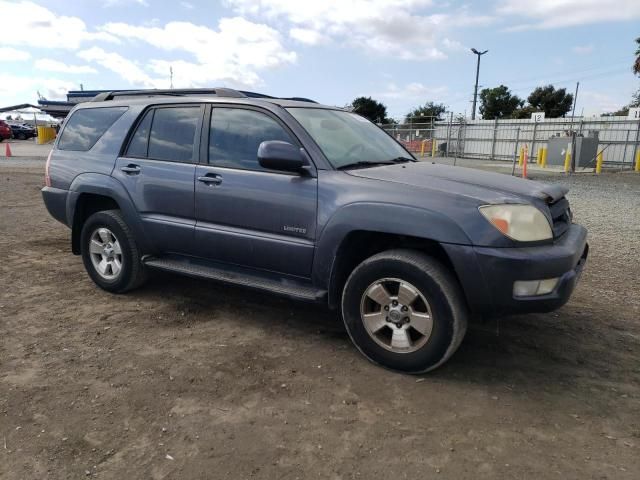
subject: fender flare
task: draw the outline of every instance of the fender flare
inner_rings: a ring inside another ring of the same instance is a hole
[[[372,202],[357,202],[342,207],[328,220],[318,237],[313,269],[313,283],[329,290],[336,268],[335,263],[339,248],[350,233],[357,231],[364,231],[388,234],[405,235],[438,243],[471,244],[472,242],[460,226],[455,223],[451,218],[440,213],[426,209],[396,204]]]
[[[111,198],[118,204],[124,219],[127,225],[132,231],[143,252],[147,252],[152,248],[152,244],[147,237],[143,228],[141,219],[133,202],[124,185],[114,178],[109,175],[98,173],[84,173],[75,177],[69,188],[69,195],[67,196],[66,213],[68,225],[73,228],[77,204],[79,198],[83,193],[100,195]]]

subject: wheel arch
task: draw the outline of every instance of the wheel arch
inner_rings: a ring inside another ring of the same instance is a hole
[[[420,251],[435,258],[451,271],[456,280],[460,284],[455,268],[446,251],[439,242],[432,239],[379,231],[361,230],[355,230],[348,233],[339,244],[330,271],[328,289],[328,306],[333,309],[338,308],[340,303],[341,293],[348,277],[355,267],[367,258],[387,250],[402,248]]]
[[[143,252],[150,250],[151,246],[142,227],[141,219],[132,201],[123,185],[111,176],[97,173],[88,173],[77,176],[71,184],[66,206],[67,216],[67,224],[72,228],[72,251],[75,255],[80,254],[80,235],[84,221],[92,214],[100,211],[114,209],[120,210],[125,221],[133,233]]]

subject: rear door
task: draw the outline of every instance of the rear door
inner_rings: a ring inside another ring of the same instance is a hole
[[[194,179],[204,107],[198,104],[162,106],[149,108],[141,117],[127,147],[125,154],[117,160],[113,175],[125,185],[142,219],[147,236],[159,252],[192,253],[195,222],[194,207]]]
[[[214,105],[203,138],[209,138],[209,146],[202,156],[203,163],[197,166],[195,187],[196,247],[201,256],[215,260],[304,277],[310,276],[316,230],[317,182],[315,176],[269,171],[260,166],[257,159],[257,151],[261,141],[280,140],[301,146],[294,135],[276,116],[262,109],[236,105]]]

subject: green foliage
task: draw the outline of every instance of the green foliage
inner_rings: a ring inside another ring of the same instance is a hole
[[[518,119],[526,119],[531,118],[532,113],[540,112],[541,110],[537,108],[530,105],[526,105],[516,109],[511,115],[511,118]]]
[[[633,66],[633,70],[634,74],[640,75],[640,37],[639,37],[635,39],[636,45],[637,43],[637,48],[635,52],[635,58],[636,56]]]
[[[405,123],[410,123],[431,122],[431,120],[436,121],[442,120],[442,117],[446,110],[446,106],[444,104],[440,104],[430,101],[421,106],[416,108],[409,112],[405,117]]]
[[[359,97],[353,100],[351,106],[354,112],[366,118],[375,123],[380,123],[387,124],[394,123],[393,120],[387,117],[387,109],[385,105],[369,97],[363,97]]]
[[[538,87],[529,95],[528,100],[529,105],[536,108],[540,111],[544,111],[547,118],[556,118],[565,116],[571,110],[573,102],[573,95],[567,92],[565,88],[556,89],[551,85]]]
[[[480,113],[483,119],[494,119],[509,118],[519,108],[524,104],[524,101],[509,91],[509,88],[503,85],[493,88],[485,88],[480,93]]]

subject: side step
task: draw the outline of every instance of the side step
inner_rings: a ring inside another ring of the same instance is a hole
[[[327,292],[314,287],[308,282],[292,277],[285,277],[266,272],[261,272],[240,267],[212,262],[196,258],[174,255],[159,257],[146,257],[141,261],[148,267],[181,274],[193,277],[207,279],[270,292],[299,300],[314,302],[326,302]]]

